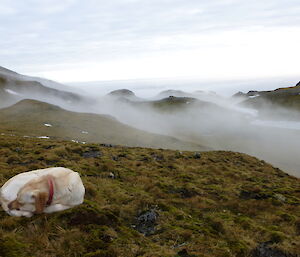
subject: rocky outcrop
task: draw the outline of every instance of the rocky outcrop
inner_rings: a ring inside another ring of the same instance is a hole
[[[148,236],[154,233],[155,232],[155,228],[158,217],[158,213],[154,210],[148,210],[137,217],[137,220],[135,225],[134,226],[135,229],[146,236]]]

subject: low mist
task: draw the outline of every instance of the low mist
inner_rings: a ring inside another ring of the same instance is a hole
[[[97,86],[97,84],[77,85],[74,91],[76,95],[69,92],[62,94],[52,90],[47,94],[33,90],[20,91],[17,87],[12,87],[8,93],[14,97],[13,102],[26,98],[35,99],[57,105],[65,109],[78,112],[85,112],[109,115],[121,122],[138,129],[157,134],[172,136],[185,141],[202,145],[203,149],[220,150],[227,150],[241,152],[257,157],[274,165],[293,175],[300,177],[299,143],[300,139],[300,114],[287,109],[271,106],[267,102],[262,112],[243,104],[244,97],[232,97],[232,94],[238,92],[244,88],[251,89],[250,84],[241,83],[240,89],[235,82],[224,95],[225,89],[219,84],[209,84],[214,91],[206,89],[210,86],[201,86],[191,83],[175,83],[168,81],[147,81],[147,83],[140,83],[131,84],[129,80],[123,83],[114,82]],[[115,95],[108,92],[125,87],[134,91],[118,91]],[[271,88],[270,84],[260,81],[263,89]],[[262,89],[258,86],[254,88],[252,83],[252,89]],[[270,82],[273,90],[275,85]],[[282,86],[279,80],[277,86]]]
[[[187,141],[200,144],[213,150],[226,150],[242,152],[255,156],[268,162],[284,170],[293,175],[300,177],[300,164],[299,153],[300,131],[300,118],[299,113],[281,108],[274,109],[266,107],[262,115],[257,110],[247,107],[242,104],[243,99],[227,96],[222,96],[217,93],[197,90],[192,92],[176,91],[168,91],[162,94],[148,95],[150,88],[146,88],[146,92],[142,94],[130,96],[125,95],[109,96],[105,95],[97,97],[93,93],[94,103],[86,108],[82,106],[82,111],[86,110],[92,112],[102,114],[108,114],[114,117],[123,123],[139,129],[154,133],[171,136]],[[172,99],[168,101],[169,94],[184,100],[183,103],[177,104],[172,102]],[[166,101],[166,105],[160,106],[160,101]],[[274,120],[274,111],[278,114]],[[189,98],[198,100],[195,101],[189,101]],[[154,87],[152,92],[158,89]],[[299,120],[294,119],[299,116]],[[181,89],[186,88],[182,85]],[[287,114],[290,114],[290,120]],[[141,89],[137,91],[141,93]]]

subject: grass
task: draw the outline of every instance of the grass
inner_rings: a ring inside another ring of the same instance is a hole
[[[145,256],[193,256],[210,257],[253,256],[253,251],[260,243],[269,242],[269,247],[292,256],[300,256],[300,185],[299,180],[264,162],[244,154],[221,151],[200,153],[144,148],[133,148],[95,144],[78,144],[66,141],[27,138],[0,135],[0,183],[21,172],[54,166],[62,166],[70,168],[80,173],[86,188],[85,203],[70,210],[47,215],[43,214],[28,218],[9,217],[5,212],[0,211],[0,256]],[[150,225],[151,233],[143,234],[137,229],[142,223],[140,216],[150,211],[158,217]],[[92,155],[96,157],[87,158]]]
[[[283,88],[279,88],[275,90],[271,91],[266,91],[260,92],[260,96],[254,97],[256,98],[247,99],[244,103],[244,104],[249,105],[258,109],[262,112],[264,112],[266,108],[267,109],[279,107],[287,108],[289,110],[300,111],[300,85],[297,84],[296,86]],[[297,112],[296,117],[299,116],[299,112],[298,114]]]
[[[56,106],[42,102],[33,100],[23,100],[18,103],[5,109],[0,109],[0,128],[4,133],[30,136],[34,137],[41,136],[47,136],[61,140],[71,140],[89,142],[94,142],[125,145],[130,146],[140,146],[158,148],[163,148],[189,150],[203,150],[208,148],[196,143],[187,142],[168,136],[164,136],[139,130],[121,123],[109,116],[86,113],[80,113],[67,111]],[[48,127],[43,124],[51,124],[53,127]]]

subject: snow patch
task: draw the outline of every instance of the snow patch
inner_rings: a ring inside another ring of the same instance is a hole
[[[8,93],[14,95],[18,95],[19,97],[20,94],[12,90],[8,89],[3,89]]]
[[[45,123],[44,126],[48,127],[52,127],[52,125],[47,123]]]
[[[45,136],[40,136],[36,138],[45,139],[49,139],[51,137]]]

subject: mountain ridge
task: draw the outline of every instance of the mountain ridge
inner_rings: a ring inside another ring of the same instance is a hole
[[[85,101],[85,98],[77,94],[72,92],[64,91],[65,87],[62,85],[55,82],[44,79],[31,77],[19,74],[13,71],[11,71],[5,68],[1,67],[0,72],[0,107],[6,107],[15,103],[22,99],[30,98],[40,100],[47,101],[47,99],[51,100],[52,102],[59,101],[61,105],[67,106],[67,105],[71,106],[74,102],[78,102]],[[55,84],[55,87],[48,87],[49,83]]]

